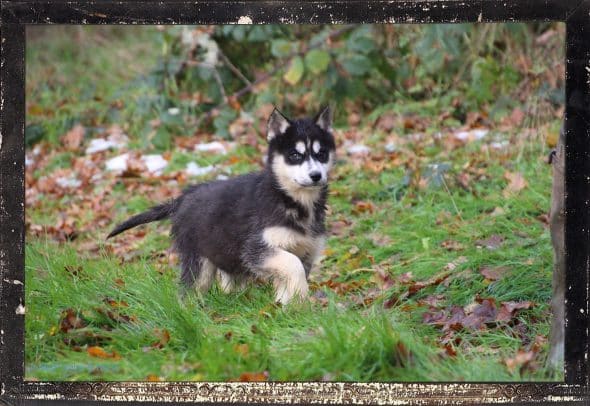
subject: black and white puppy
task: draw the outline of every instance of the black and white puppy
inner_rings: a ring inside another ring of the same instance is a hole
[[[286,304],[295,297],[304,298],[308,292],[307,278],[312,266],[323,250],[325,235],[325,217],[329,172],[335,159],[335,142],[332,133],[332,119],[330,110],[327,106],[316,117],[291,120],[275,109],[269,118],[267,130],[268,149],[267,164],[262,171],[224,180],[218,180],[188,187],[180,197],[137,215],[120,224],[109,234],[109,238],[137,225],[169,218],[172,222],[171,234],[174,241],[174,247],[179,254],[182,269],[181,282],[188,286],[194,286],[201,291],[208,291],[217,276],[224,291],[228,292],[243,285],[248,279],[257,278],[273,281],[276,301]]]

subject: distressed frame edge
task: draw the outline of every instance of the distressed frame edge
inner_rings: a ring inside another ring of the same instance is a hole
[[[20,69],[24,92],[24,41],[21,47],[9,43],[5,44],[8,39],[17,39],[20,35],[24,39],[25,23],[2,24],[2,67],[1,82],[2,86],[0,112],[2,116],[2,128],[3,142],[0,146],[0,154],[2,165],[0,173],[0,198],[0,217],[3,223],[12,221],[20,225],[19,243],[15,244],[8,241],[9,234],[4,226],[0,233],[0,270],[2,278],[0,289],[0,307],[4,316],[7,308],[15,309],[24,303],[24,253],[23,249],[24,239],[24,205],[19,209],[15,215],[6,210],[6,199],[12,187],[19,188],[17,184],[20,180],[22,194],[24,203],[24,141],[24,94],[20,94],[13,82],[11,86],[5,86],[14,75],[15,67],[10,72],[6,67],[6,63],[15,53],[22,52],[23,58],[23,63]],[[486,399],[492,401],[533,400],[543,400],[537,396],[543,396],[547,399],[559,400],[555,396],[563,400],[586,400],[588,395],[588,361],[585,365],[585,381],[576,382],[572,385],[551,382],[531,383],[483,383],[447,384],[451,388],[465,390],[474,390],[478,393],[467,394],[463,397],[453,397],[446,394],[440,398],[464,402]],[[0,375],[2,384],[0,394],[0,400],[7,399],[7,395],[15,395],[24,399],[44,399],[59,398],[64,399],[71,394],[70,399],[116,400],[126,395],[119,393],[109,393],[114,386],[121,385],[137,389],[146,386],[146,382],[129,382],[125,383],[115,382],[84,382],[66,383],[32,382],[22,381],[22,372],[19,381],[18,373],[13,375],[12,379],[7,379],[8,373],[3,371]],[[181,389],[189,386],[193,389],[204,390],[209,394],[217,387],[221,387],[245,393],[245,388],[251,387],[256,391],[268,392],[268,386],[277,386],[285,389],[310,385],[310,383],[297,382],[291,383],[277,382],[260,384],[244,383],[187,383],[150,383],[147,387],[158,389],[176,387]],[[434,393],[445,383],[409,383],[405,384],[397,383],[337,383],[311,383],[315,385],[334,388],[339,395],[330,400],[337,402],[356,398],[345,395],[360,389],[374,385],[397,389],[396,396],[390,400],[399,399],[399,387],[418,387]],[[576,3],[568,12],[566,20],[554,19],[558,21],[564,21],[572,29],[578,22],[579,14],[590,9],[590,0],[583,0]],[[7,348],[7,341],[17,341],[5,328],[7,324],[6,318],[1,318],[0,323],[0,360],[6,360]],[[7,97],[22,98],[22,106],[11,109],[4,101]],[[18,276],[10,266],[16,263],[10,259],[16,248],[17,254],[11,258],[17,262],[20,254],[22,263],[22,272]],[[361,403],[374,403],[376,392],[373,390],[357,399]],[[10,137],[14,130],[8,128],[7,117],[12,113],[14,118],[12,127],[21,127],[15,139]],[[318,403],[326,401],[325,393],[320,393],[318,398],[296,398],[295,400]],[[285,401],[292,402],[292,398],[284,399],[274,397],[266,398],[264,396],[257,399],[265,403]],[[195,392],[189,390],[190,400],[180,394],[168,401],[194,401]],[[16,168],[21,167],[19,175],[16,170],[6,172],[7,160],[13,160]],[[24,327],[24,318],[15,311],[12,321],[21,320],[21,335]],[[57,393],[51,389],[63,390],[65,385],[74,391],[66,391],[65,396]],[[546,386],[556,392],[544,392],[538,390],[538,386]],[[566,196],[568,191],[567,186],[572,184],[572,176],[568,177],[566,169]],[[573,139],[571,135],[566,135],[566,152]],[[151,397],[147,394],[144,400],[169,400],[159,397]],[[245,398],[230,401],[237,401],[254,400],[246,394]],[[566,134],[574,134],[568,126],[566,118]],[[227,397],[219,396],[215,401],[228,401]],[[494,22],[498,20],[486,18],[478,21],[487,22]],[[202,402],[212,401],[210,397],[205,397]],[[586,309],[588,309],[588,295],[586,295]],[[19,3],[36,4],[36,2],[17,2]],[[20,337],[15,333],[16,338],[24,340],[24,336]],[[5,279],[11,280],[16,283],[7,283]],[[19,366],[24,374],[23,363]],[[588,354],[588,348],[586,344],[586,361]],[[569,79],[566,73],[566,88]],[[585,130],[590,133],[590,124]],[[426,398],[435,401],[437,397]],[[5,257],[9,257],[8,266],[6,261]],[[35,388],[48,390],[36,391]],[[3,21],[5,16],[3,9],[2,16]],[[566,39],[566,48],[570,44]],[[496,1],[488,1],[489,5]],[[460,23],[465,21],[459,17]],[[303,387],[301,392],[307,392]],[[23,112],[19,116],[19,109]],[[10,154],[14,158],[7,158]],[[7,178],[13,182],[6,182]],[[8,305],[17,305],[12,308]],[[566,103],[566,116],[568,111]],[[19,285],[18,280],[23,280]],[[566,168],[568,160],[566,157]],[[577,234],[573,233],[571,238]],[[421,21],[416,23],[425,23]]]

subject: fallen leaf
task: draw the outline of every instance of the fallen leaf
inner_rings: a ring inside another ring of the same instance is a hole
[[[519,302],[509,301],[507,302],[502,302],[500,309],[496,317],[496,322],[506,322],[510,321],[513,317],[515,311],[523,309],[528,309],[533,306],[532,302],[528,301]]]
[[[499,248],[505,239],[502,236],[495,234],[493,235],[492,235],[486,239],[482,240],[477,240],[476,242],[476,246],[483,247],[492,250]]]
[[[467,329],[480,330],[485,328],[485,324],[490,322],[495,321],[497,310],[494,299],[485,299],[476,306],[473,309],[461,322],[462,326]]]
[[[432,277],[425,281],[418,281],[410,285],[408,289],[408,292],[410,296],[427,287],[439,285],[442,282],[450,275],[450,270],[447,270]]]
[[[87,324],[83,319],[79,317],[77,312],[70,307],[62,312],[61,318],[59,323],[60,329],[62,332],[66,333],[73,329],[79,329],[85,327]]]
[[[74,151],[78,150],[81,144],[85,133],[85,129],[82,125],[78,124],[65,134],[65,135],[60,138],[62,143],[68,151]]]
[[[238,379],[238,381],[243,382],[260,382],[267,381],[269,377],[269,375],[268,371],[264,371],[262,372],[248,372],[242,373]]]
[[[457,266],[467,262],[468,260],[465,256],[461,256],[459,257],[453,261],[445,265],[444,270],[449,271],[454,271],[457,267]]]
[[[156,375],[152,374],[149,374],[146,378],[147,381],[154,382],[161,381],[160,377]]]
[[[521,371],[527,369],[531,369],[533,361],[535,357],[535,352],[531,351],[518,350],[516,354],[513,358],[509,358],[505,359],[505,363],[510,372],[514,372],[517,368]]]
[[[160,349],[162,348],[169,342],[170,338],[170,334],[168,330],[166,329],[157,329],[157,327],[154,331],[156,336],[159,340],[151,344],[151,347],[154,348]]]
[[[356,202],[354,207],[352,211],[357,214],[362,213],[368,212],[369,213],[373,213],[375,209],[374,203],[362,201],[357,201],[359,202]]]
[[[392,244],[392,240],[389,236],[375,233],[370,236],[372,242],[375,246],[380,247],[386,247],[391,245]]]
[[[417,302],[421,305],[427,305],[431,307],[431,308],[435,308],[440,307],[441,304],[445,299],[444,295],[440,294],[435,294],[437,295],[430,295],[423,299],[421,299]]]
[[[495,281],[501,279],[509,269],[508,267],[504,266],[490,267],[492,266],[485,266],[480,269],[481,276],[482,275],[483,276],[487,279],[491,281]]]
[[[90,356],[99,358],[108,359],[119,359],[121,358],[119,354],[115,351],[114,351],[110,353],[106,351],[101,347],[95,346],[91,346],[87,348],[87,352]]]
[[[249,348],[248,344],[242,343],[240,344],[238,344],[234,345],[234,351],[243,356],[247,356],[249,352]]]
[[[441,243],[441,247],[449,251],[457,251],[462,250],[464,249],[464,245],[456,241],[452,240],[446,240]]]
[[[330,223],[330,233],[335,236],[343,236],[349,228],[351,224],[349,221],[343,220],[338,220]]]
[[[509,182],[503,192],[503,196],[506,198],[516,194],[526,187],[528,184],[521,173],[512,173],[508,171],[504,173],[504,178]]]

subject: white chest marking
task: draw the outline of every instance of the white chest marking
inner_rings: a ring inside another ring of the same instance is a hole
[[[277,226],[266,228],[263,233],[263,238],[266,244],[273,248],[279,248],[292,253],[301,258],[313,251],[314,247],[314,238],[285,227]]]

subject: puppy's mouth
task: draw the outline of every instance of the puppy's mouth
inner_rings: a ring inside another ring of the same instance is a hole
[[[327,184],[327,182],[325,181],[313,182],[307,183],[303,183],[296,181],[295,181],[301,188],[308,189],[317,189],[321,188]]]

